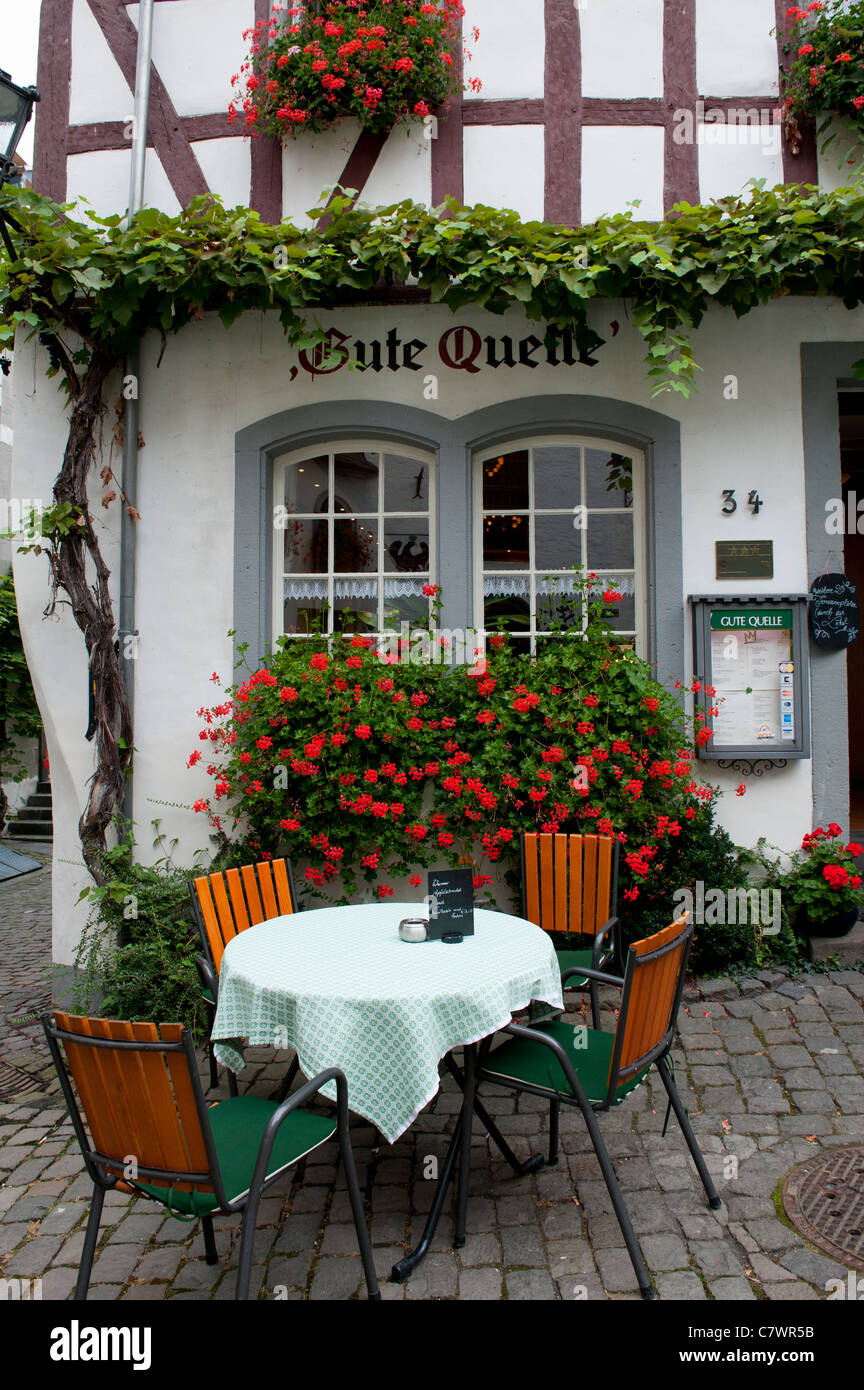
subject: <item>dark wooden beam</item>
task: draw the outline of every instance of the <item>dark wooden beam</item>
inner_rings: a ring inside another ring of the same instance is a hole
[[[664,208],[668,210],[681,200],[696,204],[699,198],[698,151],[696,124],[697,81],[695,0],[664,0],[664,100],[666,112],[664,186]],[[679,143],[674,139],[676,127],[675,112],[681,110],[693,111],[692,138],[691,143]]]
[[[65,201],[67,188],[67,143],[69,120],[71,64],[71,39],[73,0],[43,0],[40,19],[37,85],[42,100],[35,106],[35,122],[33,188],[57,202]]]
[[[183,128],[182,122],[156,68],[151,63],[150,100],[148,138],[159,157],[181,207],[185,207],[195,196],[209,193],[209,187]],[[137,45],[137,30],[126,12],[124,0],[88,0],[89,6],[130,89],[134,94]]]
[[[278,224],[282,221],[283,181],[282,145],[280,140],[265,136],[252,139],[250,204],[267,223]],[[255,21],[268,20],[271,12],[270,0],[255,0]]]
[[[579,9],[569,0],[545,0],[545,219],[554,223],[577,227],[581,219],[581,185],[582,151],[581,132],[583,117],[581,40]]]
[[[784,131],[782,138],[783,168],[784,182],[791,183],[816,184],[818,179],[817,141],[814,122],[803,118],[798,118],[800,138],[796,154]],[[778,69],[789,61],[783,50],[788,24],[786,14],[790,6],[787,0],[775,0],[775,9],[777,40]],[[777,98],[778,105],[783,98]]]

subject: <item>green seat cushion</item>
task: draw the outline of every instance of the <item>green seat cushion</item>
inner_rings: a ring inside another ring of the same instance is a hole
[[[202,990],[202,997],[207,1003],[214,1007],[217,1005],[212,991],[209,987]]]
[[[593,947],[579,949],[555,949],[559,968],[562,974],[567,970],[576,967],[581,969],[593,968]],[[587,978],[583,977],[573,976],[565,984],[565,988],[570,989],[584,987],[588,984]],[[597,968],[602,970],[604,966],[604,959],[607,967],[612,953],[611,943],[607,943],[605,949],[602,953]]]
[[[230,1203],[248,1192],[265,1127],[277,1107],[275,1102],[248,1095],[226,1100],[207,1110],[226,1196]],[[336,1119],[300,1109],[289,1114],[282,1122],[272,1150],[267,1176],[267,1182],[336,1133]],[[138,1182],[136,1187],[168,1206],[170,1210],[192,1216],[204,1215],[219,1207],[214,1192],[183,1191],[148,1182]]]
[[[506,1084],[525,1084],[565,1096],[572,1096],[572,1091],[557,1057],[544,1044],[517,1037],[509,1040],[493,1051],[483,1064],[483,1073],[490,1079],[499,1079]],[[570,1059],[591,1104],[605,1102],[615,1035],[591,1028],[580,1028],[558,1021],[551,1021],[533,1030],[553,1038],[561,1044]],[[650,1066],[621,1083],[617,1095],[618,1101],[636,1087]],[[580,1039],[584,1040],[584,1047],[577,1046]]]

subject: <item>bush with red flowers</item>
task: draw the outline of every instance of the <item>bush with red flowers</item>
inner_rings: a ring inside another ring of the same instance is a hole
[[[381,658],[372,638],[364,635],[284,639],[269,664],[250,674],[215,708],[201,710],[200,744],[189,756],[190,767],[201,763],[214,780],[211,795],[195,801],[223,841],[245,838],[251,857],[264,851],[291,855],[302,887],[315,898],[342,902],[383,895],[423,867],[471,863],[478,891],[494,877],[517,889],[519,831],[568,831],[617,835],[621,843],[621,910],[633,935],[670,921],[673,891],[702,879],[724,889],[744,882],[729,837],[714,825],[716,791],[694,777],[692,742],[679,700],[655,680],[648,665],[612,640],[603,600],[588,600],[586,635],[562,632],[531,657],[503,638],[490,637],[488,655],[473,667]],[[745,958],[752,943],[740,940],[732,955]],[[434,627],[425,650],[434,655]],[[419,650],[413,633],[409,656]]]
[[[802,852],[792,856],[792,866],[784,878],[782,888],[791,908],[807,921],[820,927],[835,917],[841,917],[860,907],[863,899],[862,878],[856,866],[856,859],[862,852],[862,846],[856,842],[846,842],[839,824],[831,823],[825,828],[818,828],[803,838]]]
[[[782,84],[787,130],[795,146],[798,142],[797,116],[815,118],[823,131],[837,114],[845,117],[864,131],[864,0],[815,0],[806,7],[792,6],[786,11],[787,28],[783,47],[789,61],[783,67]]]
[[[439,0],[435,3],[412,0],[329,0],[318,7],[274,8],[273,13],[243,34],[251,42],[248,57],[232,80],[234,94],[228,112],[232,121],[242,112],[247,128],[254,134],[266,134],[281,139],[302,129],[320,131],[351,115],[372,131],[386,132],[399,122],[425,119],[461,87],[452,54],[465,10],[460,0]],[[475,77],[469,84],[478,91],[481,84]]]

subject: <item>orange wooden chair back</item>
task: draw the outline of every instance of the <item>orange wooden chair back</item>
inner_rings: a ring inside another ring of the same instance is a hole
[[[183,1052],[140,1051],[79,1045],[63,1038],[68,1067],[77,1090],[95,1151],[103,1158],[105,1167],[122,1175],[132,1157],[141,1169],[154,1168],[199,1176],[193,1183],[147,1176],[146,1182],[185,1190],[213,1190],[213,1183],[199,1180],[210,1171],[187,1055]],[[58,1028],[81,1035],[127,1042],[181,1042],[183,1032],[182,1024],[156,1024],[74,1016],[55,1010],[54,1021]]]
[[[194,879],[194,889],[215,969],[219,971],[225,946],[234,936],[251,926],[296,911],[289,868],[286,861],[282,859],[258,863]]]
[[[527,918],[548,932],[570,932],[593,936],[597,934],[613,914],[612,902],[615,841],[609,836],[526,833],[522,838],[524,911]]]
[[[633,1066],[660,1045],[674,1027],[682,980],[692,931],[688,924],[689,914],[685,912],[680,918],[652,936],[632,944],[629,950],[620,1017],[623,1021],[623,1030],[620,1041],[617,1037],[612,1068],[617,1060],[618,1072],[637,1069]],[[662,950],[655,958],[640,964],[640,960]]]

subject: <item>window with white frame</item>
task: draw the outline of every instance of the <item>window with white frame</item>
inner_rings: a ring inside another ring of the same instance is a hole
[[[504,632],[533,651],[541,640],[562,625],[568,629],[581,628],[583,578],[572,571],[584,570],[591,594],[618,594],[607,610],[619,638],[645,656],[647,647],[644,515],[644,459],[639,450],[611,441],[558,437],[514,442],[479,455],[475,461],[475,621],[481,621],[487,633]]]
[[[412,626],[427,622],[431,601],[422,589],[434,581],[434,463],[428,454],[405,447],[371,441],[347,441],[330,448],[315,448],[283,455],[275,460],[274,636],[303,637],[319,631],[381,632],[399,630],[403,621]]]

